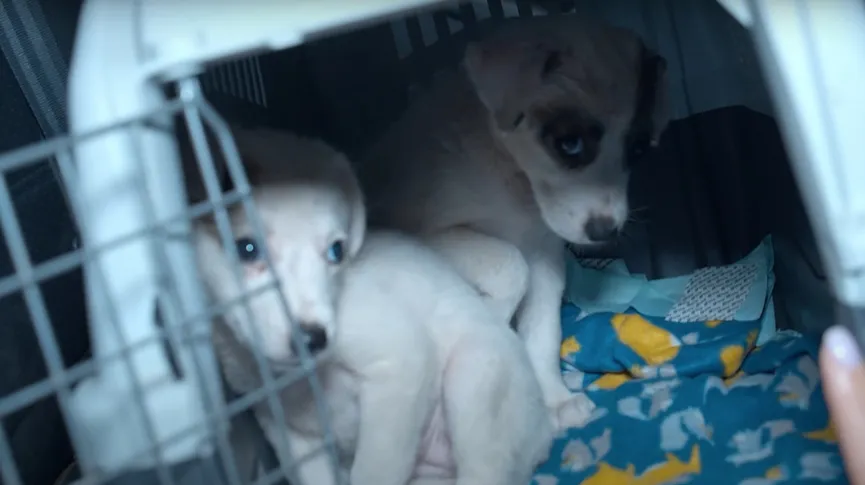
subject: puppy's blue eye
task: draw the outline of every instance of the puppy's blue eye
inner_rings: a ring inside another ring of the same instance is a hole
[[[584,147],[584,143],[582,138],[578,136],[567,136],[556,139],[556,144],[557,150],[564,156],[577,156],[583,153]]]
[[[236,240],[235,243],[238,256],[241,262],[246,263],[250,263],[258,261],[261,256],[261,254],[258,243],[252,238],[244,237]]]
[[[341,240],[337,240],[328,248],[327,253],[327,258],[330,263],[335,264],[342,264],[344,257],[344,244]]]

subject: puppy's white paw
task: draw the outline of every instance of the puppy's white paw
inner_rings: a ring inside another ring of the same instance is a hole
[[[560,400],[547,404],[556,429],[560,431],[570,428],[579,428],[584,426],[590,421],[596,406],[594,402],[584,393],[573,393]]]

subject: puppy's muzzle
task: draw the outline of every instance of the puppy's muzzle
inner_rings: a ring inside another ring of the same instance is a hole
[[[587,238],[594,243],[599,243],[608,242],[614,239],[618,236],[619,228],[615,221],[611,217],[597,216],[589,219],[586,223],[584,229]]]
[[[290,346],[294,355],[301,355],[298,340],[299,340],[305,345],[310,354],[315,354],[325,349],[328,343],[328,339],[326,331],[320,324],[312,323],[299,323],[302,334],[300,339],[291,339]]]

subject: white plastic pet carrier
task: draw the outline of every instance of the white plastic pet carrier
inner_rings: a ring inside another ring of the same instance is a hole
[[[651,224],[634,224],[628,241],[615,248],[633,270],[660,278],[741,259],[768,232],[774,236],[777,326],[817,334],[835,320],[858,327],[865,314],[865,170],[861,141],[865,128],[865,4],[860,0],[722,0],[718,2],[599,0],[453,3],[433,0],[296,0],[292,1],[114,0],[54,1],[4,0],[0,7],[0,34],[5,61],[0,67],[0,170],[0,224],[5,242],[0,283],[0,380],[0,468],[4,485],[52,483],[73,459],[86,483],[276,483],[291,470],[278,470],[254,423],[243,412],[262,398],[279,407],[273,388],[313,375],[311,360],[304,374],[265,378],[265,388],[226,403],[210,343],[208,320],[224,310],[207,306],[189,243],[190,219],[248,199],[248,186],[223,117],[320,136],[351,155],[361,152],[443,68],[456,64],[462,47],[482,27],[515,15],[589,15],[636,31],[668,60],[674,120],[713,112],[722,122],[665,135],[672,148],[666,163],[634,177],[652,181],[656,190],[633,197],[651,213]],[[203,140],[205,125],[216,132],[238,186],[225,196],[188,208],[170,120],[180,114],[193,137],[206,182],[217,183],[211,157]],[[771,117],[777,122],[784,144],[766,148],[778,138]],[[755,155],[742,156],[741,139],[747,142]]]

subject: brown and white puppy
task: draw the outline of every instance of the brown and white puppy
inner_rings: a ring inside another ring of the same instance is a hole
[[[559,365],[560,306],[564,283],[563,240],[579,244],[599,244],[614,239],[628,217],[627,185],[630,169],[656,145],[668,122],[665,60],[648,50],[634,33],[565,15],[510,20],[500,30],[467,47],[461,72],[439,78],[426,95],[417,100],[372,149],[360,167],[373,224],[397,227],[419,235],[446,255],[486,299],[501,319],[513,323],[524,340],[554,419],[561,428],[584,423],[593,406],[584,395],[572,395],[562,382]]]

